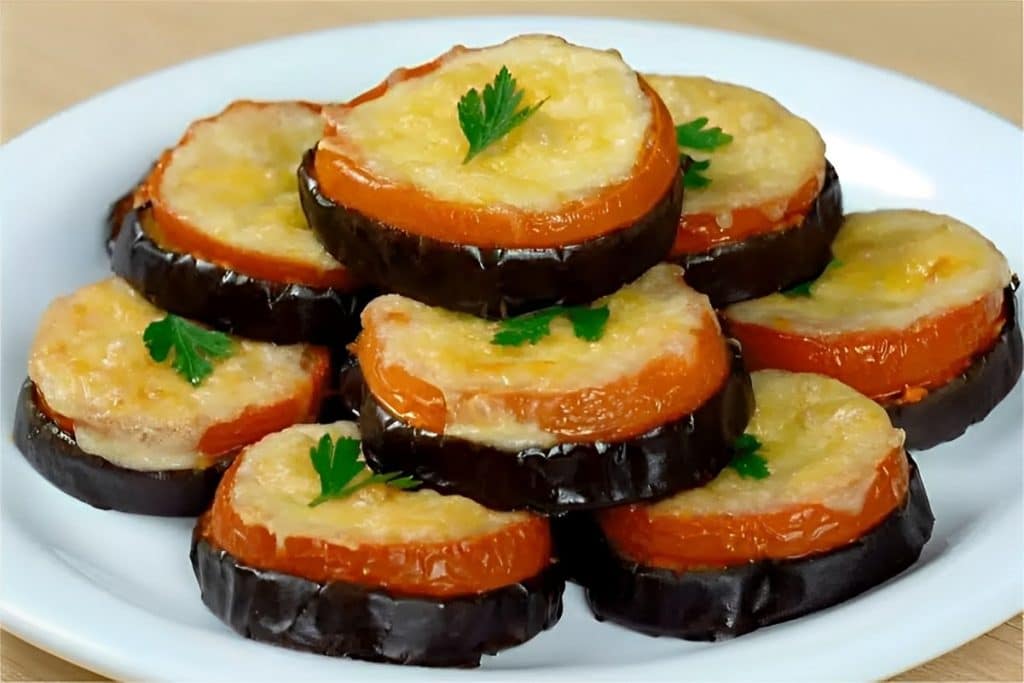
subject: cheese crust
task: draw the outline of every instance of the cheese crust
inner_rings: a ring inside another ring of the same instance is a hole
[[[325,107],[325,117],[338,133],[321,141],[321,147],[356,159],[383,183],[415,186],[437,199],[493,209],[504,205],[530,211],[552,211],[573,200],[587,197],[628,178],[645,144],[647,131],[652,120],[651,103],[641,88],[636,74],[615,51],[601,51],[574,45],[553,36],[531,35],[514,38],[503,44],[478,50],[457,48],[444,57],[441,67],[423,76],[400,81],[402,69],[394,74],[384,95],[355,106]],[[464,165],[468,143],[460,127],[456,105],[471,87],[481,91],[505,65],[525,93],[520,107],[545,101],[533,116]]]
[[[677,125],[702,117],[709,119],[708,128],[718,127],[734,137],[731,142],[712,151],[685,149],[686,154],[697,160],[711,159],[710,167],[702,173],[712,181],[705,188],[687,188],[683,209],[684,215],[709,214],[716,216],[720,226],[727,229],[731,211],[744,207],[765,206],[769,216],[782,221],[789,201],[810,179],[817,178],[819,188],[823,182],[825,165],[825,144],[817,130],[807,121],[795,115],[769,96],[750,88],[693,76],[646,75],[645,79],[663,99]]]
[[[143,341],[143,333],[148,324],[165,316],[121,280],[111,278],[87,286],[54,301],[44,313],[30,351],[28,372],[49,408],[72,421],[79,448],[120,466],[136,470],[190,469],[204,464],[197,445],[208,427],[234,420],[247,409],[273,405],[303,392],[310,395],[312,379],[304,361],[308,347],[303,345],[283,346],[235,339],[235,354],[216,363],[214,372],[195,388],[167,364],[153,362]]]
[[[280,547],[288,537],[310,537],[346,547],[389,544],[432,543],[466,539],[495,532],[509,525],[528,520],[530,515],[523,512],[498,512],[490,510],[467,498],[443,495],[431,490],[406,491],[380,484],[370,485],[345,498],[329,500],[311,509],[307,504],[320,493],[320,480],[310,460],[310,451],[326,432],[335,440],[344,437],[359,439],[358,427],[352,422],[338,422],[328,425],[297,425],[266,437],[244,451],[238,464],[231,493],[231,505],[245,524],[262,526],[275,535]]]
[[[296,170],[304,152],[315,145],[323,131],[323,119],[315,107],[297,102],[257,102],[242,101],[234,103],[219,115],[193,123],[180,144],[165,161],[159,188],[160,199],[166,208],[209,237],[231,247],[329,270],[339,268],[338,262],[327,253],[307,224],[299,203]]]
[[[491,341],[501,324],[433,307],[394,294],[377,298],[363,311],[363,326],[372,329],[381,349],[381,365],[398,367],[441,390],[448,409],[445,434],[505,448],[553,445],[557,438],[534,424],[524,423],[506,412],[500,401],[489,401],[489,395],[504,393],[557,394],[601,387],[637,373],[654,359],[668,357],[685,366],[699,362],[692,357],[696,335],[710,323],[718,326],[707,298],[683,283],[681,267],[661,263],[615,293],[593,304],[608,306],[610,314],[599,343],[576,338],[571,325],[563,316],[552,320],[549,335],[537,343],[518,346],[495,345]]]
[[[788,297],[778,294],[733,305],[725,309],[727,319],[813,336],[870,330],[907,329],[919,320],[968,305],[986,296],[997,296],[1008,285],[1011,276],[1007,260],[992,243],[971,227],[948,216],[913,210],[888,210],[847,215],[831,249],[837,262],[814,282],[811,297]]]
[[[833,510],[855,513],[860,511],[880,464],[896,449],[902,449],[904,437],[902,430],[894,428],[882,407],[839,381],[821,375],[770,370],[752,373],[756,410],[746,430],[762,443],[759,453],[767,460],[770,476],[763,479],[744,479],[733,468],[727,468],[705,487],[687,491],[650,506],[649,515],[705,516],[720,515],[754,515],[776,512],[795,506],[818,504]]]

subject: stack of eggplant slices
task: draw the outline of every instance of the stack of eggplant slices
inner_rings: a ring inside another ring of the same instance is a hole
[[[1016,280],[999,250],[975,229],[951,217],[909,209],[843,214],[839,178],[817,129],[762,92],[701,77],[638,74],[614,51],[577,46],[554,36],[529,35],[484,48],[456,47],[428,63],[398,70],[345,104],[240,101],[191,125],[111,211],[109,243],[114,276],[55,300],[42,315],[17,408],[16,443],[35,469],[66,493],[99,508],[149,515],[197,516],[190,554],[202,601],[219,619],[247,638],[328,655],[425,666],[476,666],[482,657],[523,643],[558,622],[566,579],[580,583],[595,618],[651,635],[700,640],[726,639],[848,600],[912,566],[931,534],[934,519],[918,469],[907,453],[956,438],[1004,399],[1021,374],[1022,341],[1015,315]]]

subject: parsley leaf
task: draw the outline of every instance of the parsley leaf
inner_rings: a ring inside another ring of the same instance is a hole
[[[698,160],[690,160],[683,177],[683,183],[685,188],[696,189],[702,188],[710,184],[711,180],[700,172],[707,170],[710,165],[710,160],[696,161]]]
[[[535,344],[550,334],[550,324],[557,317],[563,315],[567,317],[572,325],[574,334],[577,338],[591,342],[600,341],[610,314],[608,305],[591,308],[586,306],[553,306],[502,321],[498,330],[491,339],[492,344],[504,346],[520,346],[526,343]]]
[[[150,323],[143,332],[143,340],[152,359],[159,363],[165,362],[173,349],[175,355],[170,366],[194,386],[198,386],[213,370],[211,360],[229,357],[234,353],[234,344],[228,335],[201,327],[175,315],[168,314],[164,319]]]
[[[818,278],[803,282],[781,291],[782,295],[788,298],[807,297],[811,297],[812,293],[811,289]],[[822,274],[827,271],[839,267],[843,265],[839,259],[833,258],[827,265]]]
[[[457,109],[460,126],[469,144],[469,148],[463,161],[464,165],[491,144],[504,136],[527,120],[543,105],[547,98],[533,105],[518,109],[525,92],[517,88],[517,83],[504,64],[492,83],[485,85],[482,97],[475,87],[471,89],[458,101]]]
[[[360,473],[369,472],[364,462],[359,459],[360,451],[360,440],[349,437],[343,437],[334,442],[329,434],[324,434],[315,447],[310,449],[310,457],[312,464],[320,479],[321,493],[308,503],[308,507],[315,507],[329,500],[344,498],[367,486],[374,484],[384,484],[400,489],[407,489],[417,486],[422,483],[412,477],[397,472],[385,473],[373,473],[355,482]]]
[[[771,475],[767,465],[767,461],[759,451],[764,446],[756,437],[748,433],[743,433],[733,444],[733,458],[729,465],[743,478],[764,479]]]
[[[733,136],[722,131],[720,127],[704,129],[710,120],[706,117],[700,117],[689,122],[676,126],[677,145],[680,147],[704,151],[712,151],[733,141]]]

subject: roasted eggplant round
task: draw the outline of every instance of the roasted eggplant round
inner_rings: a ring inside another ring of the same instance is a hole
[[[301,425],[280,432],[243,451],[224,477],[210,509],[196,524],[191,558],[204,603],[223,621],[248,638],[327,655],[422,666],[477,666],[481,657],[521,643],[553,625],[561,615],[564,580],[551,560],[548,521],[525,513],[493,512],[459,496],[442,496],[430,490],[407,491],[410,480],[372,480],[359,460],[358,431],[353,423],[340,422],[329,425]],[[326,482],[343,470],[348,478],[342,489],[332,488]]]
[[[670,260],[685,266],[687,282],[708,295],[715,307],[779,291],[817,276],[830,260],[829,246],[842,220],[842,202],[837,174],[825,158],[825,145],[817,129],[765,94],[748,88],[701,77],[652,75],[646,77],[665,102],[675,120],[679,149],[691,159],[684,172],[686,199]]]
[[[100,457],[81,451],[73,434],[65,430],[39,409],[36,399],[36,387],[29,379],[23,384],[17,400],[14,428],[15,444],[33,468],[62,491],[97,508],[157,516],[196,516],[208,507],[217,484],[228,464],[226,458],[216,461],[201,469],[140,471],[119,466]]]
[[[1011,391],[1020,377],[1022,369],[1022,338],[1017,316],[1014,288],[1006,288],[1005,293],[1005,324],[994,345],[987,351],[973,359],[966,371],[914,402],[883,404],[894,424],[906,431],[906,447],[912,450],[924,450],[959,437],[970,426],[983,420]]]
[[[238,101],[215,116],[193,123],[178,144],[163,155],[130,198],[121,198],[112,209],[111,220],[121,219],[112,233],[123,237],[113,241],[113,269],[160,307],[235,334],[278,343],[307,342],[344,345],[358,333],[358,312],[369,296],[345,268],[327,254],[305,222],[299,203],[294,172],[303,152],[318,139],[322,126],[319,106],[301,102],[264,102]]]
[[[265,343],[235,340],[172,317],[165,317],[125,283],[112,278],[85,287],[52,303],[44,313],[29,355],[29,376],[18,405],[16,440],[26,457],[40,473],[69,493],[99,507],[155,514],[195,514],[204,507],[226,463],[241,448],[266,434],[317,415],[329,371],[329,357],[325,349],[303,346],[281,347]]]
[[[113,246],[112,271],[128,282],[155,305],[178,315],[201,321],[225,332],[253,339],[283,344],[306,342],[331,346],[342,345],[355,338],[359,330],[359,313],[375,293],[365,288],[349,291],[259,279],[194,256],[164,248],[147,233],[144,224],[152,221],[143,207],[129,212]]]
[[[472,50],[458,47],[426,65],[394,72],[385,82],[342,106],[325,108],[326,134],[299,168],[299,186],[306,217],[328,250],[358,277],[381,288],[434,305],[495,319],[548,305],[582,303],[603,296],[639,276],[669,253],[683,199],[678,156],[670,115],[654,91],[614,53],[581,48],[550,36],[521,36],[500,45]],[[470,118],[485,115],[479,101],[472,103],[482,67],[496,72],[503,85],[535,104],[515,130],[482,149],[462,136],[473,138]],[[465,94],[457,116],[451,104]]]
[[[1004,292],[1012,278],[1005,258],[990,242],[972,228],[949,217],[920,211],[892,210],[848,215],[832,247],[835,258],[818,279],[785,292],[728,306],[723,315],[728,330],[742,343],[745,361],[752,369],[773,368],[826,374],[840,380],[889,407],[901,407],[893,414],[912,415],[911,407],[964,374],[1004,338],[1009,342],[1015,326],[1008,323],[1013,302]],[[940,414],[927,412],[930,424],[902,421],[912,431],[907,440],[915,449],[957,435],[990,410],[1011,388],[1020,371],[1009,344],[1006,351],[995,355],[1004,365],[988,373],[1003,375],[957,418],[949,412],[956,403],[939,398],[934,404],[950,406],[936,423],[929,419]]]
[[[407,470],[431,488],[467,496],[496,509],[528,508],[549,513],[655,498],[708,481],[729,462],[731,442],[742,433],[752,409],[749,381],[738,353],[722,336],[706,298],[686,286],[679,267],[663,264],[589,308],[548,310],[497,323],[438,309],[395,295],[378,298],[363,313],[364,328],[354,348],[366,386],[360,418],[367,460],[375,470]]]
[[[704,488],[688,491],[654,504],[612,508],[592,515],[576,514],[560,522],[558,555],[572,577],[584,585],[594,614],[648,634],[703,640],[726,638],[826,607],[858,594],[904,570],[914,562],[931,533],[933,518],[919,475],[903,449],[901,432],[893,427],[881,407],[837,381],[818,375],[763,371],[752,375],[757,409],[743,439],[738,441],[732,467]]]

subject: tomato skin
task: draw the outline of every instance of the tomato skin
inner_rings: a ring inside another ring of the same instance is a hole
[[[695,569],[721,568],[769,558],[792,559],[832,550],[851,542],[867,533],[896,509],[906,497],[909,484],[909,465],[903,448],[890,452],[879,464],[861,510],[854,513],[831,509],[819,503],[788,507],[771,513],[756,515],[712,515],[697,517],[685,517],[666,514],[652,515],[647,506],[635,505],[609,509],[598,514],[603,531],[619,554],[640,564],[680,571]]]
[[[153,235],[164,248],[183,253],[187,253],[252,277],[275,282],[292,283],[347,292],[355,290],[360,284],[342,265],[327,270],[310,264],[228,245],[209,235],[169,208],[161,193],[163,173],[173,157],[176,147],[165,151],[136,194],[135,206],[149,205],[159,234]],[[235,102],[220,114],[195,121],[179,142],[177,148],[191,141],[194,127],[198,124],[214,120],[236,106],[274,106],[269,102],[256,102],[244,100]],[[307,102],[296,103],[318,113],[321,109],[320,105]]]
[[[752,371],[769,368],[783,369],[798,372],[815,372],[836,378],[870,397],[877,399],[902,396],[908,388],[931,388],[942,385],[967,369],[975,356],[991,347],[1005,323],[1003,292],[998,290],[967,305],[920,320],[909,328],[901,330],[870,330],[838,334],[814,336],[784,331],[760,325],[726,319],[726,325],[731,335],[741,342],[747,367]]]
[[[693,412],[723,385],[730,371],[729,354],[713,315],[708,312],[690,357],[701,359],[699,363],[681,363],[675,356],[653,359],[639,373],[605,385],[561,393],[538,394],[510,391],[486,395],[488,402],[521,420],[536,423],[539,427],[563,440],[622,441]],[[375,397],[394,414],[413,426],[438,434],[444,434],[449,413],[458,411],[460,400],[480,401],[482,394],[446,396],[441,389],[409,373],[399,365],[386,365],[373,327],[364,328],[354,347],[368,387]]]
[[[643,218],[662,198],[678,177],[679,159],[673,122],[666,106],[652,88],[638,75],[639,84],[651,104],[653,116],[646,135],[646,142],[627,180],[605,188],[597,195],[568,202],[555,211],[535,212],[519,210],[487,211],[479,207],[439,200],[418,188],[377,178],[356,156],[318,146],[314,161],[316,177],[324,196],[375,220],[398,228],[406,232],[447,242],[481,247],[538,248],[559,247],[589,240],[628,226]],[[475,51],[460,46],[430,62],[394,72],[387,80],[340,107],[342,111],[383,96],[392,84],[424,76],[440,68],[449,56]],[[337,127],[328,120],[324,136],[338,136]]]
[[[201,536],[249,566],[281,572],[319,582],[339,581],[385,589],[395,594],[440,597],[476,594],[513,584],[536,575],[549,566],[551,557],[551,537],[547,520],[535,516],[507,526],[496,532],[476,537],[431,543],[386,544],[349,547],[310,537],[288,537],[282,542],[264,526],[246,524],[232,507],[231,496],[240,458],[229,469],[217,491],[211,510],[200,519],[198,528]]]
[[[742,241],[758,235],[784,230],[800,224],[804,219],[809,208],[823,189],[824,169],[805,182],[787,201],[783,217],[773,219],[769,207],[763,206],[741,207],[730,212],[728,227],[720,226],[717,215],[704,213],[690,214],[683,213],[670,257],[682,255],[703,253],[715,247]]]

